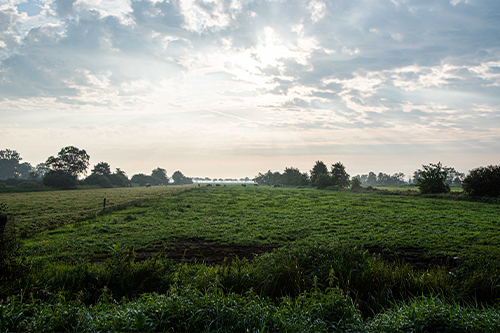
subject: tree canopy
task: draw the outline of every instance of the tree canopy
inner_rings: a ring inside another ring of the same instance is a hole
[[[319,175],[323,174],[328,175],[328,169],[326,165],[321,161],[318,160],[311,171],[311,178],[310,176],[311,183],[313,186],[316,185],[316,182]]]
[[[107,162],[100,162],[96,164],[92,170],[91,169],[92,174],[107,176],[111,175],[111,171],[110,166]]]
[[[152,170],[151,176],[156,178],[159,179],[161,183],[167,184],[169,180],[167,176],[167,172],[166,169],[165,169],[158,167],[156,169]]]
[[[22,159],[17,151],[8,149],[0,150],[0,179],[15,178],[19,176],[17,169],[19,165],[19,163]]]
[[[438,164],[423,165],[423,170],[417,170],[420,176],[417,180],[417,185],[419,189],[422,194],[429,194],[446,193],[450,192],[450,186],[446,182],[448,175],[447,168],[442,166],[441,162],[438,162]]]
[[[87,169],[89,165],[89,161],[90,157],[85,150],[72,146],[68,146],[61,149],[57,156],[58,157],[50,156],[46,162],[46,166],[55,171],[59,171],[69,175],[77,176],[81,174],[85,174]]]

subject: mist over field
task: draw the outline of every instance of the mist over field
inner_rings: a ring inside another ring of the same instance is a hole
[[[0,148],[16,149],[33,166],[56,154],[64,146],[75,146],[89,152],[91,165],[105,161],[131,175],[148,172],[161,165],[171,174],[177,169],[190,176],[229,177],[251,177],[268,170],[281,171],[290,166],[309,171],[318,159],[329,165],[341,160],[351,175],[378,172],[411,174],[423,164],[442,162],[463,172],[482,165],[499,164],[500,156],[500,48],[499,1],[492,0],[292,1],[207,1],[175,0],[169,1],[1,0],[0,8]]]

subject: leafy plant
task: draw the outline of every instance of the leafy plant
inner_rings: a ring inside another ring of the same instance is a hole
[[[420,176],[417,180],[417,185],[419,189],[422,194],[427,194],[446,193],[450,192],[450,187],[446,180],[448,175],[447,168],[442,166],[441,161],[436,164],[423,165],[423,170],[418,170]]]
[[[472,196],[485,196],[498,197],[500,194],[500,165],[495,166],[491,165],[486,167],[481,167],[471,170],[467,176],[462,183],[462,187],[465,193]]]

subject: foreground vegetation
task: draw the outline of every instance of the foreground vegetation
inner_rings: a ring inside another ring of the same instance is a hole
[[[0,308],[0,331],[112,331],[297,332],[499,332],[500,265],[499,206],[494,204],[402,195],[387,195],[305,189],[230,186],[225,188],[198,188],[172,196],[141,202],[128,208],[77,222],[67,221],[66,225],[50,230],[41,224],[31,237],[22,240],[16,256],[9,257],[9,277],[1,286],[2,304]],[[277,248],[250,260],[243,258],[222,258],[209,266],[205,250],[219,246],[237,248],[256,244]],[[179,261],[171,260],[168,255],[182,239],[185,256]],[[188,257],[189,253],[200,253],[193,258]]]

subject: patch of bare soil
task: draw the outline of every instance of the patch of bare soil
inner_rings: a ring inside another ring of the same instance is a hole
[[[422,248],[400,248],[387,252],[386,249],[379,247],[367,247],[366,249],[371,253],[380,255],[385,260],[391,262],[402,261],[409,264],[414,268],[418,270],[425,270],[431,267],[436,267],[438,266],[452,268],[457,267],[458,262],[458,258],[450,256],[427,256],[427,251]]]
[[[208,264],[218,264],[224,262],[225,259],[232,260],[237,257],[241,259],[245,258],[251,260],[257,255],[269,252],[278,246],[262,245],[246,245],[224,244],[218,244],[199,238],[189,238],[187,239],[177,239],[165,243],[165,250],[162,255],[170,259],[180,262],[204,262]],[[162,247],[152,251],[136,250],[136,260],[144,260],[149,258],[162,251]]]

